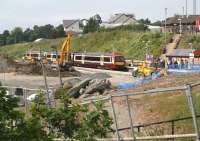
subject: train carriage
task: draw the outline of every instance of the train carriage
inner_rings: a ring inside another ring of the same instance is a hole
[[[117,70],[124,70],[125,68],[125,60],[123,56],[115,53],[105,53],[107,54],[99,53],[73,53],[72,56],[72,60],[73,60],[75,65],[80,66],[90,67],[95,68],[101,68]]]

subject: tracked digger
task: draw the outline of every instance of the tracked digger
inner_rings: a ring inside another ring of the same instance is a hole
[[[56,57],[55,56],[50,64],[47,57],[41,51],[37,51],[38,53],[37,57],[30,55],[23,57],[23,60],[25,61],[19,62],[17,65],[17,69],[15,70],[19,70],[25,72],[41,73],[42,71],[41,63],[42,64],[43,64],[47,70],[48,71],[53,73],[55,71],[53,70],[66,71],[72,71],[73,69],[73,62],[71,58],[71,51],[72,37],[72,33],[68,33],[66,38],[64,41],[60,50],[61,51],[55,54],[57,54]]]
[[[72,59],[71,58],[71,51],[72,37],[72,33],[68,33],[67,37],[63,43],[60,51],[60,58],[57,57],[55,60],[54,62],[53,60],[52,66],[53,68],[59,65],[59,66],[62,72],[63,71],[70,71],[72,69],[73,63]]]

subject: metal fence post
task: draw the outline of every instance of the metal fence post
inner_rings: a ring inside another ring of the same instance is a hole
[[[171,122],[172,130],[172,135],[176,134],[175,133],[175,121],[173,121]]]
[[[115,124],[116,130],[118,141],[120,141],[120,137],[119,133],[117,120],[116,115],[116,114],[113,101],[112,97],[111,95],[110,100],[111,103],[113,114]]]
[[[197,122],[196,113],[194,106],[194,100],[193,102],[192,92],[191,85],[186,85],[187,89],[186,90],[186,94],[188,102],[188,105],[191,111],[193,122],[196,134],[196,141],[200,141],[199,131]]]
[[[27,104],[26,99],[27,97],[26,92],[26,88],[23,88],[23,97],[25,109],[25,113],[27,113]]]
[[[128,96],[126,96],[126,102],[128,110],[129,116],[130,125],[132,132],[133,140],[135,141],[136,139],[134,133],[133,121],[132,118],[130,106],[128,99]]]

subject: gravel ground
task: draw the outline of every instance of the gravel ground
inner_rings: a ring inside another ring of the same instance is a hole
[[[4,77],[4,73],[0,73],[0,81],[4,84],[2,85],[13,86],[21,87],[34,88],[44,88],[44,80],[43,76],[31,75],[24,75],[13,73],[5,73],[5,75]],[[112,75],[112,78],[110,78],[110,81],[113,86],[117,86],[119,84],[123,82],[130,82],[134,79],[130,76]],[[48,85],[51,87],[56,87],[54,86],[59,85],[59,81],[60,82],[58,77],[47,77]],[[70,79],[75,77],[63,77],[63,81]],[[85,76],[89,75],[85,73],[84,76]]]

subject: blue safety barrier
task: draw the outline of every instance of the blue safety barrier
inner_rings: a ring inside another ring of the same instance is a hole
[[[161,76],[161,73],[160,72],[156,72],[154,73],[150,76],[139,79],[134,80],[133,82],[127,83],[122,83],[118,85],[118,89],[123,90],[127,90],[131,88],[135,88],[143,84],[151,81],[156,79]]]
[[[168,65],[168,69],[172,69],[183,70],[200,70],[200,64],[171,64],[173,65]]]
[[[168,65],[168,73],[172,74],[176,74],[189,73],[199,73],[200,71],[200,64],[171,64],[173,65]]]

